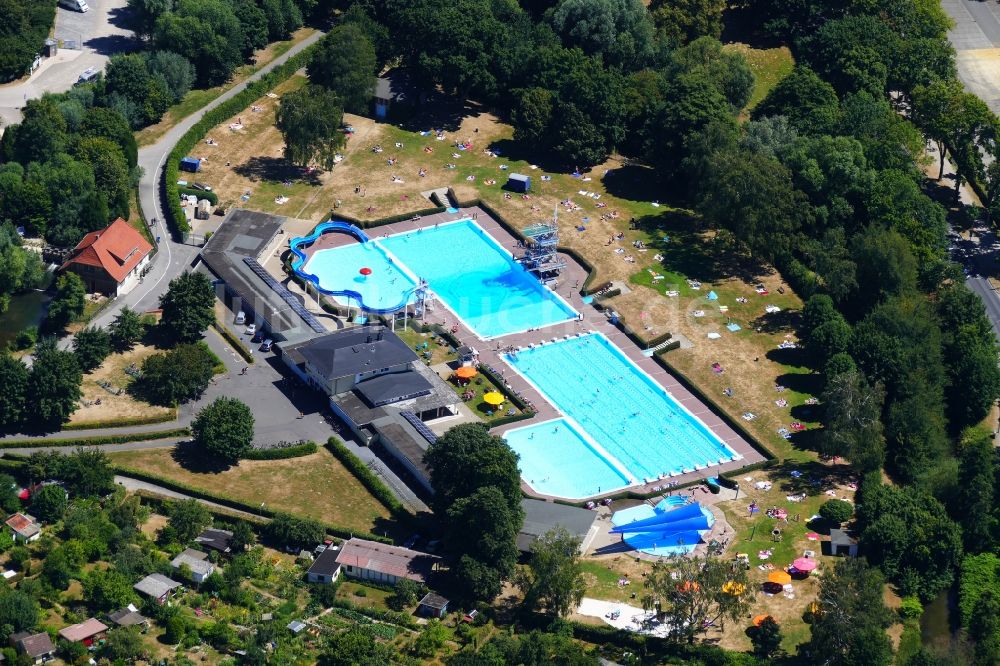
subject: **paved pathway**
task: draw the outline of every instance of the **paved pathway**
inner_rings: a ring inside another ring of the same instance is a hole
[[[194,498],[188,495],[154,484],[125,476],[118,475],[114,477],[115,482],[130,491],[136,491],[141,490],[150,492],[163,497],[174,499],[194,499],[207,506],[229,513],[254,519],[266,521],[270,518],[260,515],[235,509],[231,507],[199,498]]]

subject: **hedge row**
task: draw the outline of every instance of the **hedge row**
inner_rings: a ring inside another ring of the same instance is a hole
[[[657,346],[671,339],[672,335],[670,332],[665,332],[665,333],[655,336],[647,341],[647,347],[652,348]]]
[[[518,414],[500,417],[491,421],[487,424],[490,429],[494,429],[502,426],[507,425],[532,418],[537,414],[533,411],[525,411]]]
[[[674,340],[668,344],[664,347],[657,351],[657,354],[663,354],[680,348],[681,344],[681,340]]]
[[[336,437],[331,437],[326,445],[333,455],[364,485],[367,490],[395,516],[409,516],[402,504],[382,481],[365,465],[363,461],[354,454],[341,442]]]
[[[241,500],[221,494],[211,493],[189,485],[149,474],[141,470],[119,465],[112,465],[115,472],[121,475],[150,483],[195,498],[204,500],[250,514],[271,518],[278,512],[268,508],[250,504]],[[382,536],[321,522],[321,524],[328,534],[345,539],[354,537],[391,544],[392,540]]]
[[[285,62],[246,86],[244,90],[210,110],[182,136],[168,156],[164,172],[164,188],[167,205],[167,221],[174,233],[182,237],[191,229],[180,203],[180,192],[177,184],[180,160],[187,155],[212,128],[247,107],[308,63],[316,47],[312,45],[290,58]]]
[[[164,439],[171,439],[185,437],[191,433],[187,427],[158,431],[134,433],[130,434],[110,435],[82,438],[34,439],[8,440],[0,440],[0,449],[47,447],[73,447],[128,443]]]
[[[214,206],[218,205],[218,195],[214,192],[195,189],[196,188],[178,186],[178,196],[196,196],[199,200],[203,199],[208,200],[210,204]]]
[[[493,371],[484,365],[480,365],[478,369],[480,373],[487,377],[497,387],[503,389],[505,382],[504,378]],[[532,411],[526,401],[522,398],[505,390],[507,397],[518,409],[523,410]]]
[[[255,360],[253,355],[240,339],[236,337],[228,327],[213,321],[212,326],[227,342],[231,344],[236,352],[249,364],[254,364]]]
[[[316,452],[318,448],[314,442],[306,442],[298,445],[277,448],[261,449],[253,449],[247,454],[242,457],[246,460],[272,460],[296,458],[310,455]]]
[[[248,516],[227,508],[208,505],[203,505],[206,510],[214,516],[221,516],[228,522],[239,520],[247,523],[255,528],[255,532],[259,533],[259,527],[267,523],[267,519],[257,516]],[[144,504],[150,507],[155,512],[166,516],[169,512],[169,505],[179,500],[172,498],[144,489],[138,489],[132,493],[141,498]]]
[[[163,423],[175,420],[177,416],[176,408],[172,413],[135,417],[124,417],[93,422],[73,423],[67,423],[62,426],[62,430],[66,431],[133,426]]]

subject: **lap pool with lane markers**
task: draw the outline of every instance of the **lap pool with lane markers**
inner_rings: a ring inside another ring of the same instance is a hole
[[[567,426],[579,430],[578,438],[550,437],[542,427],[530,439],[522,434],[535,426],[511,430],[504,436],[521,457],[522,476],[537,492],[575,499],[595,494],[598,484],[603,492],[654,479],[699,470],[739,458],[739,456],[600,333],[592,333],[506,354],[505,361],[537,388],[544,398],[566,416]],[[603,485],[618,476],[616,486]],[[576,460],[590,461],[578,466]]]

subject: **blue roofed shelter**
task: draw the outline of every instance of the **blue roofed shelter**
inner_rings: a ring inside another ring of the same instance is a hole
[[[526,193],[530,191],[531,185],[531,181],[530,176],[514,173],[509,176],[507,187],[513,191],[521,193]]]

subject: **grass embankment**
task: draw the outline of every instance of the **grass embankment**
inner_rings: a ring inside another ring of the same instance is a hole
[[[265,461],[242,461],[239,465],[220,472],[202,472],[182,466],[175,458],[175,451],[162,449],[110,453],[114,463],[212,493],[217,493],[255,505],[263,504],[269,509],[317,519],[322,522],[372,532],[377,521],[389,518],[389,512],[327,449],[321,448],[313,455],[293,459]]]
[[[754,87],[744,113],[751,111],[781,80],[791,72],[794,66],[794,60],[788,47],[780,47],[768,49],[756,49],[740,43],[727,44],[725,48],[743,54],[747,61],[754,76]]]

